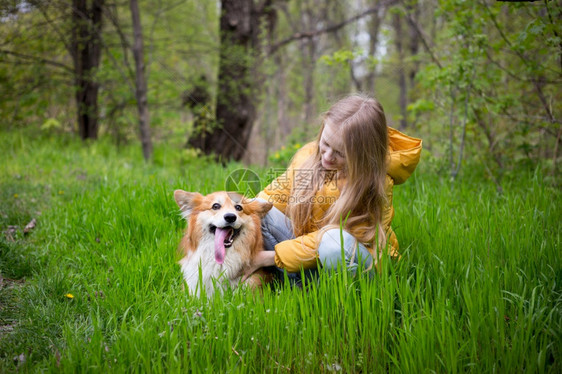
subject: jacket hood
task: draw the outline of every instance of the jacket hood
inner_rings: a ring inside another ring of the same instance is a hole
[[[387,174],[393,178],[395,184],[402,184],[410,177],[416,168],[420,158],[422,146],[422,140],[408,136],[395,129],[388,127],[389,144],[388,145],[388,167]]]
[[[393,128],[388,127],[388,166],[387,173],[393,180],[395,185],[404,183],[413,173],[417,166],[420,159],[422,144],[422,140],[417,138],[411,137]],[[300,149],[294,157],[293,161],[295,165],[300,165],[307,158],[316,152],[318,146],[315,141],[307,144]]]

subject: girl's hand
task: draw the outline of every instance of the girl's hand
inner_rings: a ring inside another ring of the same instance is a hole
[[[248,268],[246,269],[242,278],[242,282],[246,281],[248,277],[250,277],[254,272],[263,267],[271,266],[275,265],[275,251],[259,251]]]

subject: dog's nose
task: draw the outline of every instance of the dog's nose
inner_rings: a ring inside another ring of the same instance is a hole
[[[232,223],[236,221],[237,217],[235,214],[231,213],[228,213],[224,215],[225,222]]]

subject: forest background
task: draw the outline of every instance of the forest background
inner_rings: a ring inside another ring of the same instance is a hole
[[[425,159],[437,159],[440,171],[456,176],[466,158],[500,184],[503,173],[540,164],[555,176],[562,132],[561,114],[562,46],[561,2],[557,1],[516,2],[441,0],[375,0],[325,1],[321,0],[167,1],[81,1],[4,1],[0,11],[0,111],[2,131],[20,128],[51,134],[71,133],[86,139],[109,137],[118,146],[140,139],[145,159],[153,159],[152,144],[174,144],[187,155],[213,154],[222,161],[231,159],[265,165],[274,158],[286,160],[294,153],[292,146],[310,140],[317,132],[319,115],[344,94],[358,91],[377,96],[385,108],[391,126],[424,140]]]

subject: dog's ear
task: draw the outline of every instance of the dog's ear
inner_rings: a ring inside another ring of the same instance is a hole
[[[184,217],[185,218],[191,214],[195,206],[200,203],[203,198],[202,194],[192,192],[188,192],[181,190],[174,190],[174,198]]]
[[[261,218],[262,218],[272,209],[273,205],[273,204],[262,199],[254,199],[247,205],[249,205],[251,210],[255,212]]]

